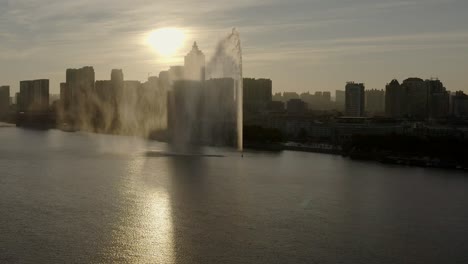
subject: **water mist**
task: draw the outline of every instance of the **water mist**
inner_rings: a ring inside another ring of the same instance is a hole
[[[230,34],[219,42],[214,55],[207,67],[207,78],[231,78],[234,80],[236,109],[237,121],[237,147],[241,152],[243,149],[243,84],[242,61],[242,53],[240,35],[236,29],[233,29]]]

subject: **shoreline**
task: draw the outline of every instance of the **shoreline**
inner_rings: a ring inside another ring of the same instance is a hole
[[[425,168],[429,168],[464,171],[468,171],[468,166],[460,164],[453,160],[443,160],[439,158],[434,158],[415,156],[406,156],[399,153],[375,153],[359,151],[352,151],[347,153],[339,146],[323,143],[309,144],[304,144],[292,142],[284,143],[271,143],[249,142],[244,142],[244,149],[249,150],[258,150],[274,152],[289,151],[316,153],[332,155],[339,155],[353,160],[370,161],[393,165]],[[0,127],[16,127],[28,129],[38,129],[38,127],[25,125],[18,126],[17,124],[0,122]],[[54,129],[69,133],[77,132],[79,130],[56,126],[49,127],[39,127],[42,129]],[[146,140],[163,142],[167,143],[170,141],[160,136],[150,137]]]

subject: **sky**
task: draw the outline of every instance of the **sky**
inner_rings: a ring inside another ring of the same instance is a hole
[[[347,81],[364,82],[367,89],[375,88],[382,89],[393,79],[402,80],[409,77],[439,78],[449,90],[468,90],[468,17],[468,0],[244,0],[230,1],[208,0],[131,0],[0,0],[0,85],[11,85],[12,93],[18,90],[19,81],[43,78],[50,79],[50,93],[59,93],[59,83],[65,81],[65,70],[89,65],[94,67],[97,80],[110,79],[110,71],[114,68],[124,69],[125,79],[145,81],[149,73],[155,75],[173,65],[183,65],[183,56],[189,52],[193,41],[197,41],[200,48],[209,59],[218,41],[236,27],[242,36],[244,77],[269,78],[273,80],[273,92],[294,91],[298,92],[331,91],[343,89]],[[149,32],[164,27],[178,27],[187,34],[182,48],[171,58],[163,57],[154,52],[145,40]]]

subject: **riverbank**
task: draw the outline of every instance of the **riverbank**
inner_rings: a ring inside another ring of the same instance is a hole
[[[327,144],[329,143],[299,143],[295,142],[277,143],[270,143],[249,141],[244,143],[244,149],[271,151],[274,152],[288,151],[309,152],[336,155],[340,155],[355,160],[361,160],[378,162],[384,164],[389,164],[403,166],[408,166],[457,170],[468,170],[468,164],[463,162],[463,155],[457,160],[451,156],[443,155],[438,156],[433,153],[423,153],[421,149],[419,153],[410,154],[403,151],[393,151],[375,146],[371,148],[363,148],[360,143],[356,144],[352,143],[346,146]],[[167,132],[159,132],[150,134],[148,139],[161,142],[169,142]],[[61,126],[40,127],[44,129],[57,129],[66,132],[75,132],[80,131],[75,128],[65,124]],[[0,123],[0,127],[14,127],[16,124],[4,123]],[[38,126],[22,126],[23,128],[38,129]]]
[[[468,165],[453,159],[423,156],[416,156],[406,155],[403,153],[383,151],[359,151],[355,150],[347,151],[340,146],[323,143],[306,144],[291,142],[286,143],[260,144],[251,143],[245,144],[245,149],[250,149],[270,151],[283,151],[287,150],[292,151],[306,152],[327,154],[344,156],[353,160],[360,160],[372,162],[378,162],[384,164],[389,164],[403,166],[408,166],[430,168],[457,170],[468,170]]]
[[[0,128],[11,127],[16,127],[16,125],[11,123],[8,123],[0,122]]]

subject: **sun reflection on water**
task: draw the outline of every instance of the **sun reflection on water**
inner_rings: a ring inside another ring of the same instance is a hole
[[[126,262],[145,263],[174,263],[175,256],[174,251],[173,221],[170,201],[170,197],[164,186],[155,186],[155,188],[148,188],[148,184],[158,183],[158,177],[165,177],[167,175],[162,167],[160,171],[155,171],[154,168],[148,168],[145,157],[139,156],[133,156],[126,165],[127,174],[121,187],[120,191],[124,200],[122,202],[122,213],[118,224],[114,230],[112,243],[115,251],[120,252],[118,256],[114,256],[113,259],[121,261],[123,257]]]

